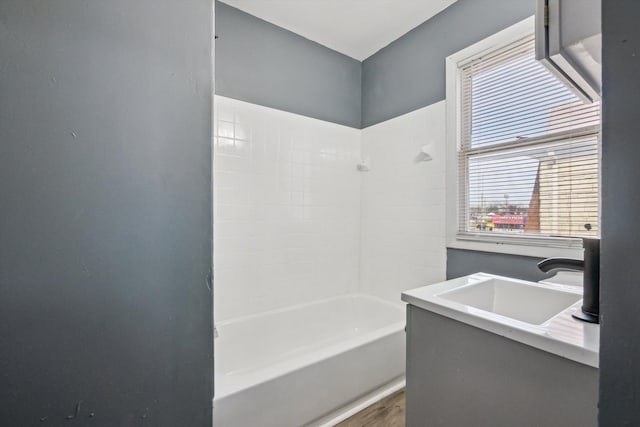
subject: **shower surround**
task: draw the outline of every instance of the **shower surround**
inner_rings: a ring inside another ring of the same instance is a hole
[[[362,130],[223,97],[215,96],[214,165],[214,301],[218,338],[216,342],[216,397],[214,401],[214,419],[219,426],[245,425],[257,420],[275,425],[330,425],[370,401],[402,387],[404,371],[404,310],[400,298],[400,291],[445,279],[444,192],[444,101]],[[434,161],[420,163],[415,159],[424,145],[428,146]],[[356,165],[367,158],[372,170],[359,172]],[[273,403],[293,400],[307,401],[281,406]]]

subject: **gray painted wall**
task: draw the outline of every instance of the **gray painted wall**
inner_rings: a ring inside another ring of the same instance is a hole
[[[603,35],[603,112],[601,274],[600,419],[600,427],[640,426],[640,336],[638,330],[640,323],[640,263],[636,260],[640,251],[640,239],[638,235],[638,218],[640,210],[638,187],[640,180],[640,146],[639,142],[640,124],[638,117],[640,106],[640,3],[634,0],[602,1]]]
[[[450,54],[534,14],[534,0],[460,0],[451,6],[367,59],[363,63],[220,2],[216,2],[216,94],[357,128],[366,127],[442,100],[445,96],[445,70],[444,59]]]
[[[543,273],[537,268],[537,264],[542,258],[477,251],[447,248],[447,279],[451,279],[479,272],[483,272],[517,278],[522,280],[537,281],[545,279],[554,275],[556,273]]]
[[[356,128],[361,128],[361,62],[220,2],[216,2],[216,94]]]
[[[403,36],[364,61],[362,71],[362,126],[367,127],[440,101],[445,98],[445,58],[450,55],[511,25],[534,14],[535,8],[535,0],[458,0],[457,2]]]
[[[2,201],[0,232],[0,425],[7,426],[206,426],[211,425],[212,371],[212,297],[205,281],[211,266],[211,68],[212,6],[208,0],[111,0],[106,2],[81,0],[3,0],[0,4],[0,190]]]

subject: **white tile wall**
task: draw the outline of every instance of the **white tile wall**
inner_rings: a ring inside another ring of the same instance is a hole
[[[214,140],[214,220],[215,316],[218,321],[356,291],[368,293],[399,302],[401,291],[444,280],[446,272],[445,224],[445,106],[443,101],[368,128],[363,131],[222,97],[216,96]],[[428,145],[433,161],[418,162],[417,157],[422,145]],[[363,157],[370,159],[370,172],[356,172],[356,165]]]
[[[371,171],[362,174],[362,195],[360,281],[360,290],[394,301],[399,301],[401,291],[444,280],[446,272],[445,214],[445,101],[426,107],[362,130],[362,157],[371,159]],[[429,162],[417,162],[416,158],[422,146],[427,144],[433,160]]]
[[[355,170],[361,151],[359,130],[222,97],[216,96],[214,112],[214,270],[215,316],[217,321],[356,291],[358,286],[360,234],[360,173]]]

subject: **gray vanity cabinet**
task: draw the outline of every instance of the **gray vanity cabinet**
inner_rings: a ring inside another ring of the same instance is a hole
[[[406,393],[407,427],[447,426],[452,427],[472,426],[477,427],[532,427],[577,426],[597,426],[598,369],[526,345],[495,334],[411,305],[407,305],[407,380]]]

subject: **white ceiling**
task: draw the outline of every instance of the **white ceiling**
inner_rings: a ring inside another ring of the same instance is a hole
[[[340,52],[359,60],[363,60],[450,5],[457,0],[221,0],[225,3]]]

